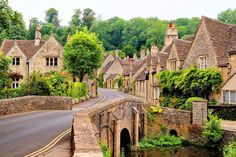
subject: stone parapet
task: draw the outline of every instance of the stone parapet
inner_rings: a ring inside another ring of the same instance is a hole
[[[206,121],[207,123],[207,116],[208,114],[207,109],[208,101],[206,100],[196,100],[198,101],[193,101],[193,111],[192,109],[193,114],[192,116],[193,122],[191,123],[199,125],[201,127],[203,126]]]
[[[50,96],[27,96],[23,97],[7,99],[0,100],[0,116],[4,116],[19,113],[32,111],[43,110],[71,110],[72,108],[72,98],[68,97]]]

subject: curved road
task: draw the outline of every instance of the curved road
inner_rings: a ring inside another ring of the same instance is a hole
[[[85,110],[94,105],[97,105],[105,101],[116,98],[129,97],[136,97],[113,90],[105,89],[99,89],[99,97],[79,104],[79,105],[73,107],[73,111],[44,111],[27,113],[8,117],[0,118],[0,157],[22,157],[31,153],[43,147],[56,137],[67,129],[71,128],[72,124],[73,113],[81,110]]]

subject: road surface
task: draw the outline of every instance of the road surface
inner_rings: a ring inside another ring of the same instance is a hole
[[[133,97],[131,96],[114,90],[104,89],[99,89],[99,97],[82,103],[76,106],[74,106],[72,111],[44,111],[28,113],[13,116],[2,118],[0,118],[0,157],[22,157],[31,153],[43,147],[56,137],[67,129],[71,128],[72,124],[73,113],[81,110],[85,110],[92,106],[96,104],[96,105],[105,101],[116,98],[129,97]]]

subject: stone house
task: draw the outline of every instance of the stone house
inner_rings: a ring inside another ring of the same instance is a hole
[[[188,55],[183,66],[184,69],[194,65],[201,69],[214,68],[218,68],[221,73],[223,77],[223,82],[222,95],[215,96],[216,99],[220,100],[225,103],[229,102],[233,103],[236,98],[236,93],[235,95],[236,86],[233,91],[232,87],[235,85],[232,83],[234,79],[234,74],[236,71],[235,64],[236,66],[236,59],[235,55],[236,47],[236,25],[228,24],[203,16],[201,19],[199,26],[192,44],[189,51]],[[233,102],[229,101],[230,95],[233,97],[232,101]],[[232,86],[229,88],[227,87]]]
[[[55,39],[53,35],[51,35],[49,39],[45,41],[41,39],[41,31],[39,27],[36,28],[35,36],[35,40],[4,40],[1,46],[0,51],[1,51],[7,56],[11,58],[12,58],[12,63],[10,66],[11,73],[11,77],[13,80],[12,86],[13,88],[17,88],[18,87],[20,82],[28,76],[34,71],[38,71],[42,73],[45,73],[51,71],[59,71],[62,69],[63,63],[63,48],[59,42]]]

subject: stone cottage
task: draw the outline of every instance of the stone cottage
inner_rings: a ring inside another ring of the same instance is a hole
[[[0,52],[1,51],[7,56],[11,58],[12,58],[12,63],[10,66],[11,73],[11,77],[13,80],[12,86],[13,88],[17,88],[22,80],[26,78],[34,71],[38,71],[42,73],[45,73],[51,71],[59,71],[62,69],[63,63],[63,48],[59,42],[55,39],[53,35],[51,35],[49,39],[45,41],[41,39],[41,32],[40,27],[37,27],[35,33],[35,40],[4,40],[1,46]]]

